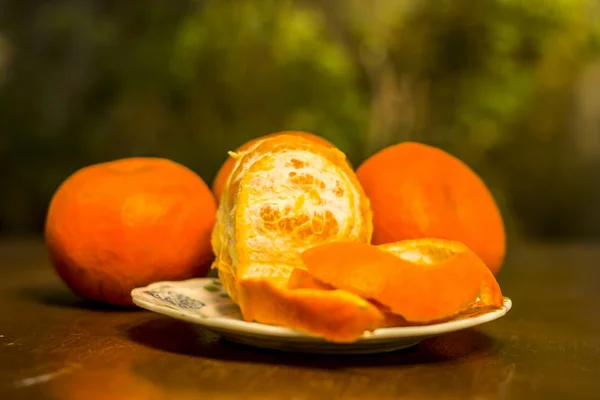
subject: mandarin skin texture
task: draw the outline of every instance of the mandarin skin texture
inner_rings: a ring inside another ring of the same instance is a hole
[[[440,149],[420,143],[404,142],[384,149],[367,159],[357,170],[357,176],[371,202],[374,223],[373,244],[382,244],[411,239],[436,238],[461,242],[477,254],[495,275],[500,271],[505,256],[506,240],[503,220],[495,200],[480,177],[459,159]]]
[[[187,168],[170,160],[158,158],[129,158],[89,166],[74,173],[57,190],[50,203],[45,226],[45,239],[52,264],[60,276],[72,291],[84,298],[118,305],[133,306],[130,294],[131,289],[161,280],[179,280],[206,275],[213,257],[209,238],[215,221],[216,203],[209,188],[199,176]]]

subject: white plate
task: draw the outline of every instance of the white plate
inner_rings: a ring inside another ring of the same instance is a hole
[[[505,297],[503,308],[476,316],[432,325],[404,327],[384,328],[366,334],[354,343],[333,343],[317,337],[313,337],[291,329],[243,321],[239,308],[230,300],[217,278],[201,278],[175,282],[158,282],[145,287],[135,289],[131,292],[134,303],[143,308],[165,315],[200,325],[209,330],[220,334],[229,341],[265,348],[290,351],[317,353],[358,354],[374,353],[398,350],[412,346],[428,338],[442,334],[476,326],[499,318],[505,315],[512,306],[511,300]]]

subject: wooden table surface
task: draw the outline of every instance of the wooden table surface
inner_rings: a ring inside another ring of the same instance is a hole
[[[266,351],[229,343],[200,328],[146,311],[121,311],[89,306],[70,293],[54,274],[47,260],[41,240],[4,241],[0,246],[0,399],[283,399],[287,400],[350,399],[600,399],[600,245],[532,245],[513,248],[499,278],[505,294],[514,300],[513,310],[503,318],[480,327],[428,340],[413,348],[388,354],[363,356],[313,356]]]

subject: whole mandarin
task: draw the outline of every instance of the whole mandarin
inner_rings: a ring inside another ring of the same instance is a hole
[[[415,142],[404,142],[384,149],[367,159],[357,170],[357,176],[371,202],[374,219],[373,244],[384,244],[408,239],[437,238],[462,242],[480,257],[491,271],[495,274],[499,272],[505,256],[506,242],[503,219],[496,203],[487,187],[480,177],[462,161],[441,149]]]
[[[52,198],[47,214],[45,228],[45,239],[52,265],[70,289],[81,297],[117,305],[133,305],[130,293],[132,289],[160,280],[178,280],[206,275],[213,257],[210,241],[211,231],[215,222],[216,202],[205,182],[191,170],[175,162],[160,158],[128,158],[96,164],[80,169],[63,182]]]

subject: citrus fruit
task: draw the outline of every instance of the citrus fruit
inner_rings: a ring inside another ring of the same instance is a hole
[[[499,273],[505,254],[505,233],[503,221],[496,203],[485,184],[478,175],[459,159],[440,149],[419,143],[405,142],[382,150],[369,158],[357,169],[357,176],[371,202],[374,221],[373,244],[381,244],[410,239],[429,238],[437,238],[462,242],[479,256],[494,274]]]
[[[324,308],[345,305],[359,312],[356,295],[320,294],[311,298],[311,293],[290,294],[287,286],[291,271],[296,267],[302,267],[301,253],[312,246],[337,240],[369,242],[372,234],[372,217],[368,201],[343,153],[333,147],[325,147],[297,135],[276,135],[259,140],[249,151],[234,156],[236,161],[228,184],[225,188],[220,202],[212,238],[213,248],[216,257],[213,267],[218,269],[219,277],[230,296],[240,307],[245,320],[276,324],[328,335],[327,319],[310,312],[317,312],[319,303]],[[363,327],[371,325],[372,319],[363,318]],[[340,332],[337,336],[347,338],[350,332]]]
[[[421,239],[404,241],[378,246],[357,242],[333,242],[320,245],[307,250],[301,255],[308,272],[317,282],[352,293],[380,305],[383,311],[400,316],[409,323],[429,323],[450,318],[470,309],[475,304],[481,307],[500,307],[503,303],[503,297],[499,286],[492,273],[474,253],[461,243],[435,239]],[[318,286],[306,278],[300,279],[294,272],[296,288],[303,284],[312,287]]]
[[[317,135],[311,133],[300,131],[284,131],[280,132],[277,132],[262,136],[258,138],[252,139],[236,149],[236,152],[244,152],[251,148],[259,141],[265,138],[281,135],[293,135],[302,137],[315,143],[329,147],[334,147],[331,143],[325,139]],[[213,193],[218,203],[220,199],[228,178],[235,164],[235,159],[229,157],[224,163],[218,171],[213,183],[212,188]]]
[[[170,160],[159,158],[129,158],[92,165],[81,169],[64,181],[55,193],[48,209],[45,227],[45,238],[51,261],[59,275],[74,292],[82,297],[117,305],[133,305],[130,295],[132,289],[155,281],[184,279],[206,274],[213,259],[210,238],[215,219],[216,206],[214,198],[208,187],[200,177],[187,168]]]

